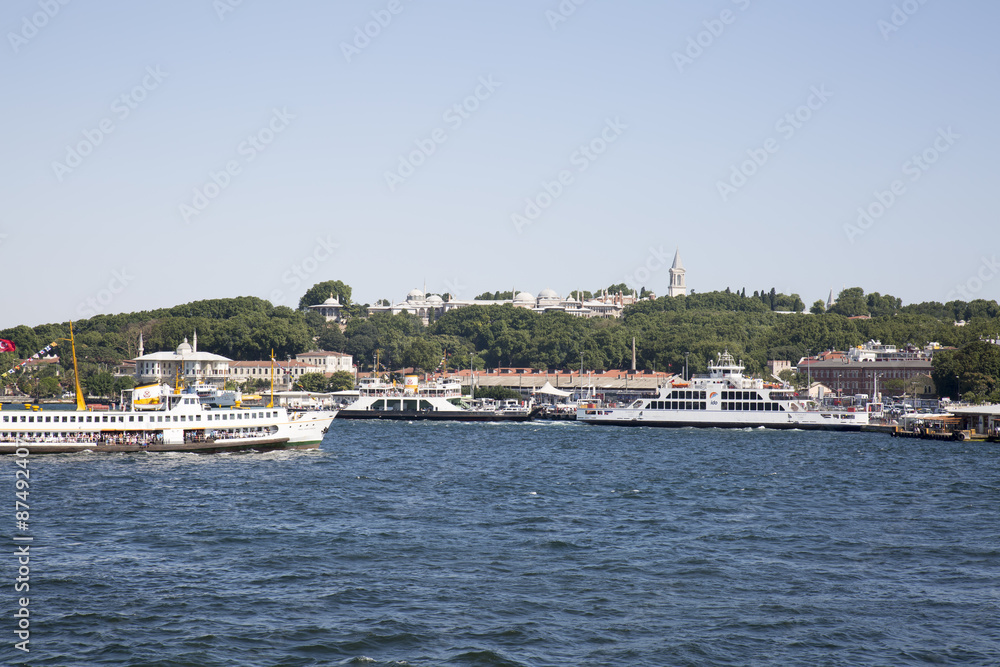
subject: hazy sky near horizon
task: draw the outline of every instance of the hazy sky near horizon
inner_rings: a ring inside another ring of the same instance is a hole
[[[0,140],[0,257],[6,278],[0,328],[165,307],[201,299],[253,295],[292,307],[312,284],[334,278],[352,285],[356,302],[399,301],[413,287],[470,298],[486,290],[596,289],[619,281],[665,294],[672,253],[679,247],[690,289],[770,289],[800,294],[807,305],[849,285],[902,297],[904,302],[1000,297],[1000,269],[995,259],[1000,42],[995,35],[1000,5],[987,1],[877,0],[814,3],[749,0],[682,2],[583,0],[293,2],[185,0],[175,2],[12,0],[0,7],[3,136]]]

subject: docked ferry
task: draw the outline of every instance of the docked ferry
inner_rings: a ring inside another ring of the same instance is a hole
[[[590,424],[632,426],[743,428],[763,427],[781,429],[858,431],[870,422],[865,411],[816,410],[810,401],[798,400],[789,388],[765,383],[759,379],[744,377],[744,368],[726,351],[708,365],[709,375],[693,377],[690,382],[674,379],[660,387],[655,397],[638,399],[623,407],[604,407],[594,403],[584,403],[577,408],[577,421]]]
[[[464,405],[460,382],[448,379],[419,382],[417,376],[405,376],[404,384],[400,386],[379,377],[361,379],[358,386],[359,397],[355,402],[338,411],[337,418],[342,419],[423,420],[452,421],[529,421],[533,413],[530,407],[501,403],[489,405],[480,402],[470,408]]]
[[[114,452],[159,451],[210,453],[247,450],[264,451],[283,449],[317,449],[335,416],[335,411],[290,412],[280,407],[243,408],[236,396],[201,385],[180,391],[164,384],[141,387],[125,392],[124,408],[98,412],[87,410],[0,410],[0,454],[26,449],[31,453]]]

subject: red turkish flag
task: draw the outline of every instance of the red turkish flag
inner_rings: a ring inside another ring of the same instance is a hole
[[[16,349],[16,345],[12,341],[4,339],[0,339],[0,352],[14,352]]]

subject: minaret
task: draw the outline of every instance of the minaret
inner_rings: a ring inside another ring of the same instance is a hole
[[[144,356],[144,350],[143,335],[141,331],[140,332],[138,344],[138,357]]]
[[[679,248],[675,253],[673,264],[669,271],[670,277],[670,285],[668,291],[668,296],[672,297],[686,295],[685,275],[686,271],[683,266],[679,254]]]
[[[636,356],[635,337],[633,337],[632,342],[632,357],[631,370],[634,371],[636,370]]]
[[[192,352],[197,352],[197,347],[198,341],[197,334],[196,330],[194,330],[193,335],[192,348]]]

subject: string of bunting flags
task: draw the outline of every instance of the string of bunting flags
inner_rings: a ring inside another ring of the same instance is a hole
[[[30,357],[24,360],[6,372],[1,377],[11,375],[24,367],[32,360],[38,359],[49,353],[53,348],[57,346],[57,342],[54,341],[44,348]]]

